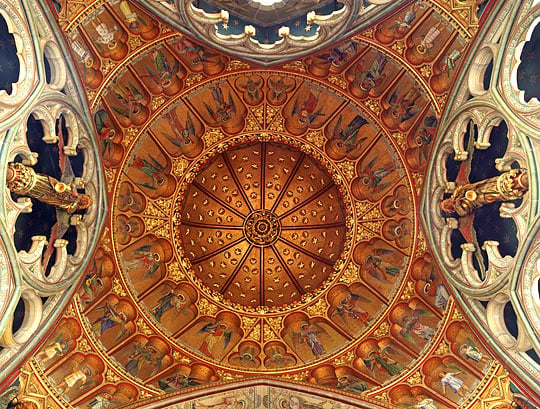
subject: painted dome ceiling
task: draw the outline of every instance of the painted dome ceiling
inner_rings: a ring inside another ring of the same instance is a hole
[[[424,175],[438,122],[461,57],[477,27],[475,8],[415,2],[398,7],[382,21],[325,49],[269,69],[247,63],[178,32],[136,3],[99,1],[84,3],[59,1],[58,17],[80,70],[101,145],[110,203],[110,218],[78,295],[24,373],[39,379],[53,407],[92,407],[96,397],[109,396],[116,406],[255,377],[277,378],[358,399],[379,407],[416,404],[424,399],[434,399],[438,408],[468,407],[501,370],[456,308],[430,255],[416,216]],[[457,376],[463,387],[447,390],[441,380]],[[62,354],[54,353],[55,343],[60,343]]]

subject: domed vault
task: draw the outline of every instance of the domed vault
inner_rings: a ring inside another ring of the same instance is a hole
[[[459,13],[447,3],[407,3],[364,31],[305,57],[267,70],[244,62],[173,30],[141,6],[124,0],[117,2],[60,2],[58,17],[81,73],[101,144],[111,206],[110,220],[79,292],[37,357],[25,369],[25,379],[39,379],[51,407],[94,407],[94,400],[108,399],[110,408],[150,397],[155,399],[250,378],[280,379],[293,384],[308,384],[315,390],[371,407],[402,405],[431,408],[479,407],[479,397],[502,371],[458,311],[440,278],[415,215],[436,127],[460,59],[477,28],[476,6],[465,7]],[[292,399],[321,408],[324,400],[288,390],[271,405],[297,404]],[[199,405],[238,404],[239,396],[225,395]],[[45,352],[60,338],[65,341],[61,354]],[[82,373],[85,382],[61,382]]]

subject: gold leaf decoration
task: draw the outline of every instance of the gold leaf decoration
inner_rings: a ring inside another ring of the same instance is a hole
[[[294,62],[283,65],[283,68],[289,70],[299,72],[306,72],[306,69],[304,63],[301,61],[294,61]]]
[[[217,369],[217,374],[220,378],[222,380],[232,380],[240,378],[244,377],[243,376],[238,374],[233,374],[229,372],[225,372],[224,370],[220,369],[218,371]]]
[[[340,281],[346,283],[346,284],[350,284],[356,281],[359,277],[359,268],[353,263],[349,263],[347,267],[343,272],[342,276],[340,277]]]
[[[139,131],[137,127],[131,126],[130,127],[126,129],[124,133],[124,137],[122,141],[122,143],[125,147],[129,147],[138,134]]]
[[[130,50],[132,51],[141,45],[142,42],[141,41],[140,37],[136,36],[130,36],[128,43]]]
[[[185,171],[189,165],[189,161],[184,158],[177,158],[173,160],[172,169],[172,174],[178,177],[182,177]]]
[[[142,317],[136,320],[136,324],[138,331],[139,331],[145,335],[151,335],[153,332],[149,327],[147,323],[144,321]]]
[[[268,323],[276,333],[279,333],[281,329],[282,323],[282,318],[280,317],[277,317],[273,318],[266,318],[266,320]]]
[[[164,24],[160,24],[160,29],[162,34],[166,34],[171,32],[172,31],[170,27],[169,26]]]
[[[201,73],[191,73],[186,77],[185,82],[186,86],[189,87],[190,87],[201,82],[204,77],[203,76]]]
[[[420,72],[422,76],[427,78],[431,76],[432,74],[432,69],[430,65],[425,65],[420,68]]]
[[[324,316],[326,315],[326,312],[329,306],[325,299],[321,297],[316,303],[312,305],[307,307],[306,310],[307,311],[309,315],[313,316],[317,315]]]
[[[258,318],[255,318],[244,316],[242,318],[242,330],[243,328],[244,332],[248,332],[255,324],[257,322]]]
[[[118,277],[115,277],[113,281],[113,285],[112,289],[114,293],[118,295],[118,296],[125,297],[127,294],[120,281]]]
[[[306,138],[309,142],[313,143],[313,144],[321,149],[324,145],[326,139],[323,134],[322,131],[318,130],[312,130],[307,133]]]
[[[384,392],[380,395],[375,396],[375,399],[377,399],[381,401],[390,402],[390,400],[387,392]]]
[[[380,108],[379,100],[370,98],[364,102],[367,107],[373,112],[377,115],[379,115],[381,111],[381,106]]]
[[[422,384],[423,380],[423,377],[419,370],[417,371],[409,377],[406,382],[411,385],[417,385]]]
[[[87,340],[83,338],[77,341],[77,349],[82,352],[85,353],[91,350],[91,348]]]
[[[247,337],[247,339],[250,339],[255,341],[260,342],[261,334],[261,327],[262,323],[258,325],[255,325],[252,330]]]
[[[152,110],[155,110],[165,103],[165,98],[161,95],[160,95],[152,98],[151,105]]]
[[[345,80],[340,76],[330,76],[328,79],[329,82],[343,89],[347,89],[348,84],[346,80]]]
[[[105,60],[102,66],[102,71],[104,75],[107,75],[117,64],[111,60]]]
[[[278,338],[275,333],[272,329],[268,323],[264,323],[263,326],[263,334],[264,342],[266,342],[270,340]]]
[[[460,321],[464,319],[463,316],[460,311],[456,308],[455,308],[452,316],[452,320],[460,320]]]
[[[281,376],[286,379],[289,379],[297,381],[302,381],[306,379],[308,377],[309,373],[308,371],[304,371],[302,372],[296,373],[290,374],[292,373],[288,373],[281,375]]]
[[[388,335],[389,333],[390,326],[389,326],[388,322],[382,322],[378,329],[374,331],[374,335],[377,337],[383,337]]]
[[[197,306],[201,314],[208,315],[212,315],[216,314],[218,310],[217,306],[211,303],[206,299],[202,298],[197,302]]]
[[[120,376],[119,376],[109,368],[108,368],[105,375],[105,378],[107,382],[115,383],[120,381],[121,380]]]
[[[173,357],[176,363],[184,363],[188,364],[192,361],[189,358],[181,354],[179,351],[175,350],[173,353]]]
[[[373,205],[371,202],[367,201],[364,201],[360,202],[355,202],[355,204],[356,212],[359,214],[363,214],[373,207]]]
[[[367,240],[372,238],[376,236],[376,233],[363,227],[364,226],[359,225],[357,229],[357,240],[360,241]]]
[[[370,28],[366,30],[361,34],[364,35],[365,37],[372,38],[373,38],[374,32],[374,28]]]
[[[250,65],[247,63],[242,61],[236,60],[231,60],[227,65],[226,70],[227,72],[239,70],[249,69]]]
[[[203,136],[203,140],[205,141],[206,146],[210,146],[222,139],[225,136],[219,130],[215,129],[208,129]]]
[[[64,316],[70,317],[74,317],[75,315],[75,310],[73,304],[69,304],[67,308],[64,313]]]
[[[154,396],[155,395],[145,390],[141,390],[139,393],[139,397],[142,399],[143,399]]]
[[[435,352],[436,355],[445,355],[449,353],[450,351],[449,345],[444,341],[442,341],[440,345],[437,348]]]
[[[402,55],[405,48],[405,46],[404,42],[400,41],[397,41],[397,42],[393,44],[391,48],[397,53],[397,54]]]
[[[345,177],[345,179],[349,182],[351,182],[355,175],[355,167],[354,163],[347,160],[342,161],[337,164],[340,169],[343,173]]]
[[[351,350],[339,357],[334,359],[334,364],[337,365],[342,365],[351,364],[355,358],[355,352]]]
[[[105,168],[105,173],[107,185],[107,189],[110,193],[112,191],[112,187],[113,187],[116,176],[117,169],[113,168]]]
[[[414,182],[415,187],[417,195],[420,196],[422,192],[422,189],[424,181],[424,176],[423,174],[414,172],[412,175]]]
[[[427,244],[424,236],[421,230],[420,229],[417,233],[416,237],[417,241],[416,240],[417,245],[416,252],[417,255],[423,255],[427,250]]]
[[[185,274],[182,270],[178,262],[176,261],[173,262],[167,266],[168,276],[170,278],[176,282],[178,282],[184,279],[185,278]]]
[[[393,140],[395,141],[401,150],[405,151],[407,147],[406,140],[406,135],[400,132],[394,132],[392,135]]]
[[[412,281],[408,281],[408,282],[402,295],[401,296],[401,300],[405,300],[404,301],[408,300],[413,296],[415,292],[414,288],[414,284]]]

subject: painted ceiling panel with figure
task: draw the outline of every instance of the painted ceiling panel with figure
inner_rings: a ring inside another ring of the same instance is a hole
[[[81,3],[63,0],[56,2],[58,17],[85,85],[104,161],[111,213],[97,250],[78,293],[42,347],[24,368],[22,385],[39,384],[36,394],[52,408],[94,408],[144,405],[143,399],[163,399],[254,378],[278,380],[308,387],[335,398],[335,405],[309,395],[257,386],[229,396],[197,397],[196,407],[336,408],[349,398],[373,407],[478,408],[484,396],[501,377],[503,372],[455,306],[429,250],[416,216],[428,160],[439,120],[460,61],[478,25],[475,2],[455,8],[452,3],[410,2],[398,6],[374,25],[324,49],[268,69],[238,59],[172,28],[139,4],[125,1]],[[271,407],[262,401],[276,395]]]

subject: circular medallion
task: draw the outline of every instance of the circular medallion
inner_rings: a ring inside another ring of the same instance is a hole
[[[299,301],[307,294],[316,295],[334,271],[334,266],[343,251],[346,234],[346,216],[339,189],[324,167],[309,155],[294,147],[276,142],[252,142],[233,147],[213,157],[198,173],[187,189],[181,205],[180,234],[185,252],[191,263],[194,273],[205,287],[222,295],[225,300],[251,307],[280,307]]]
[[[253,245],[264,246],[268,246],[274,243],[278,239],[281,227],[279,219],[273,212],[263,209],[257,210],[251,213],[246,220],[244,226],[244,234],[248,241]]]

